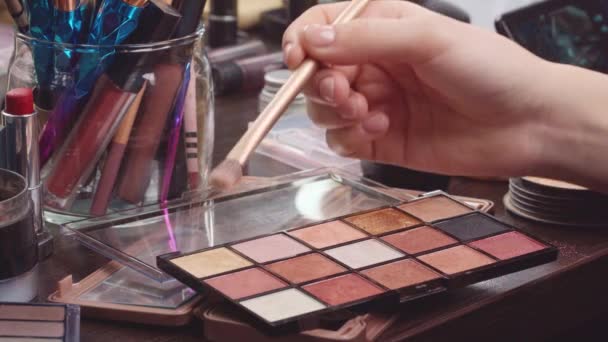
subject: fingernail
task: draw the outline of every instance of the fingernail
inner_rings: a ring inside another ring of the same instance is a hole
[[[378,114],[369,118],[362,123],[362,128],[369,133],[373,135],[381,134],[387,131],[389,127],[390,123],[388,117],[384,114]]]
[[[287,43],[284,47],[283,49],[284,61],[288,62],[289,61],[289,57],[290,53],[293,48],[293,44],[291,43]]]
[[[310,25],[304,31],[306,39],[313,45],[320,47],[330,46],[335,41],[336,37],[335,31],[333,27],[328,25]]]
[[[319,82],[319,91],[322,98],[326,101],[330,103],[334,102],[335,81],[334,81],[333,77],[326,77]]]

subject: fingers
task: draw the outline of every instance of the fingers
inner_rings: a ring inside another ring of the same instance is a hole
[[[356,92],[352,92],[346,101],[339,105],[334,105],[311,101],[308,102],[308,112],[311,119],[315,124],[323,128],[330,129],[334,129],[354,126],[367,119],[370,114],[368,109],[369,107],[367,102],[364,96]]]
[[[283,50],[285,54],[285,62],[291,68],[297,67],[305,58],[306,54],[300,42],[300,34],[306,27],[314,24],[327,25],[331,24],[346,7],[348,3],[342,2],[340,3],[316,6],[307,11],[294,22],[290,26],[286,31],[283,38]],[[401,1],[383,1],[369,3],[359,18],[401,18],[415,13],[419,11],[425,11],[420,7],[413,4]]]
[[[326,135],[328,146],[339,155],[349,157],[354,157],[364,159],[372,159],[375,153],[374,148],[374,141],[386,135],[390,126],[390,122],[388,116],[381,112],[371,112],[368,118],[353,126],[329,130]]]

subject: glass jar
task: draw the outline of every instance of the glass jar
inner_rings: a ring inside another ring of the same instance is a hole
[[[36,105],[41,122],[40,147],[46,221],[59,223],[81,217],[100,216],[111,212],[162,203],[206,186],[213,151],[214,129],[213,93],[210,68],[205,52],[203,28],[183,38],[148,44],[107,46],[78,45],[49,42],[18,34],[8,76],[8,88],[29,87],[34,88]]]

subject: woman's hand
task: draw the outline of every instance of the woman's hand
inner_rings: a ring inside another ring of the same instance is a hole
[[[349,23],[333,27],[329,25],[347,4],[341,3],[314,7],[297,20],[285,33],[283,45],[287,64],[294,69],[309,55],[325,65],[313,78],[306,90],[309,101],[309,114],[314,122],[327,129],[327,139],[330,147],[342,155],[400,165],[419,170],[450,174],[478,176],[508,176],[538,173],[537,169],[544,167],[546,143],[544,136],[548,111],[547,99],[551,97],[546,90],[553,64],[540,59],[503,37],[434,13],[406,1],[373,1],[359,18]]]

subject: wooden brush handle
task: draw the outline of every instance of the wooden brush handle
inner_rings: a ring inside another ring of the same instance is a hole
[[[311,59],[306,59],[293,73],[268,105],[228,155],[227,159],[238,161],[241,165],[245,164],[251,154],[289,106],[290,104],[301,91],[319,67],[318,63]],[[353,0],[341,14],[334,20],[333,25],[346,23],[357,17],[371,0]]]

